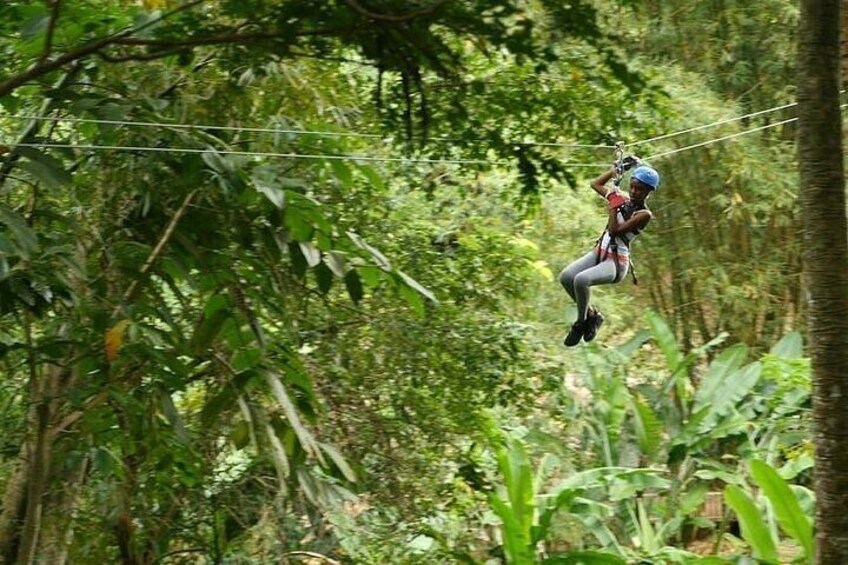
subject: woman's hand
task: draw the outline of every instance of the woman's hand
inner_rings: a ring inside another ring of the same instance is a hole
[[[626,221],[619,223],[618,218],[618,208],[609,208],[609,219],[607,229],[610,236],[615,237],[621,234],[633,232],[644,228],[651,219],[652,215],[649,210],[641,210],[637,211]]]
[[[627,196],[617,190],[612,190],[607,193],[606,198],[610,209],[616,209],[627,202],[628,200]]]

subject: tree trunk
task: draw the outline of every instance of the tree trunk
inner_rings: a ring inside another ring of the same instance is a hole
[[[842,0],[841,7],[842,11],[841,16],[841,36],[840,41],[841,53],[841,88],[843,89],[848,88],[848,0]]]
[[[6,565],[15,563],[18,549],[18,541],[25,514],[28,488],[27,471],[27,442],[24,442],[21,446],[17,461],[5,488],[2,503],[2,513],[0,513],[0,564]]]
[[[3,510],[0,516],[0,564],[30,564],[38,561],[40,550],[39,543],[45,510],[44,505],[51,480],[54,439],[50,432],[50,425],[58,408],[61,389],[69,374],[67,370],[57,365],[48,365],[38,368],[34,357],[31,361],[27,423],[28,430],[21,447],[16,465],[5,488],[3,499]]]
[[[77,515],[81,497],[81,490],[84,484],[89,468],[89,457],[84,457],[58,490],[48,501],[49,514],[45,521],[40,550],[38,556],[38,562],[51,565],[65,565],[68,561],[68,551],[74,538],[74,521]]]
[[[27,440],[27,491],[25,513],[19,541],[17,564],[28,565],[35,562],[40,552],[40,543],[46,495],[50,486],[54,445],[50,432],[50,426],[57,410],[62,384],[67,379],[68,371],[57,365],[45,365],[41,371],[34,369],[31,378],[35,379],[31,385],[30,400],[31,404],[28,424],[30,436]]]
[[[815,467],[817,564],[848,563],[848,468],[848,328],[848,221],[846,217],[841,124],[839,101],[839,52],[840,0],[802,0],[798,50],[798,151],[800,174],[805,276],[808,288],[809,312],[809,344],[813,373],[813,416],[815,428]]]

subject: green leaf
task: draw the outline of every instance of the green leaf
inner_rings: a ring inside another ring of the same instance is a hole
[[[400,295],[413,310],[416,315],[423,317],[426,312],[424,302],[420,294],[407,285],[400,285],[398,289]]]
[[[322,459],[320,450],[312,434],[303,424],[297,410],[279,376],[275,373],[269,370],[264,373],[265,377],[287,420],[297,436],[302,448],[308,453]]]
[[[726,485],[724,492],[724,497],[728,504],[734,511],[738,517],[743,538],[752,548],[754,557],[770,564],[777,564],[779,560],[775,542],[756,505],[751,497],[739,487],[734,485]]]
[[[550,557],[542,561],[542,565],[627,565],[627,561],[621,557],[614,554],[600,551],[573,551],[566,554]]]
[[[0,223],[6,226],[14,237],[14,247],[19,254],[24,258],[28,258],[39,250],[38,240],[36,232],[30,228],[25,219],[12,209],[0,204]]]
[[[308,226],[309,230],[317,229],[326,233],[332,233],[333,229],[332,223],[326,218],[322,212],[320,203],[314,199],[298,192],[291,190],[286,190],[286,200],[285,217],[286,225],[292,223],[291,227],[292,233],[296,232],[294,224],[300,223]],[[308,239],[312,236],[302,238],[295,237],[302,240]]]
[[[267,197],[276,207],[281,209],[285,206],[286,198],[285,190],[276,183],[276,172],[274,168],[261,166],[255,168],[251,173],[251,178],[256,189]]]
[[[328,293],[333,283],[333,275],[329,268],[324,263],[320,263],[315,266],[313,271],[315,275],[316,281],[320,292],[325,295]]]
[[[314,226],[305,216],[300,208],[293,206],[286,206],[284,213],[284,224],[288,229],[292,238],[296,241],[306,241],[310,240],[315,230]]]
[[[509,442],[508,459],[507,464],[510,470],[508,474],[507,487],[511,507],[517,518],[522,529],[526,534],[529,541],[529,533],[532,526],[535,508],[534,494],[533,473],[529,458],[524,447],[520,441],[514,439]]]
[[[353,184],[353,177],[351,168],[348,164],[340,160],[329,161],[336,177],[344,188],[350,188]]]
[[[282,366],[285,370],[285,383],[296,387],[301,391],[306,394],[306,398],[310,403],[315,404],[316,400],[311,380],[307,371],[297,354],[288,348],[286,348],[282,357],[283,362]]]
[[[203,160],[209,168],[216,172],[224,174],[232,172],[233,168],[226,158],[226,157],[220,154],[214,149],[210,149],[202,153],[201,156]]]
[[[738,371],[725,375],[722,379],[723,384],[714,390],[713,396],[704,396],[701,400],[701,406],[709,407],[709,413],[701,425],[701,431],[705,430],[716,423],[716,418],[727,415],[748,395],[759,381],[762,374],[762,366],[760,362],[755,362]]]
[[[333,239],[330,234],[320,230],[317,230],[314,235],[315,239],[316,246],[322,251],[326,252],[330,252],[334,247],[334,243]]]
[[[557,493],[552,502],[547,503],[542,511],[540,511],[537,525],[532,528],[532,543],[535,544],[545,539],[555,514],[562,509],[567,509],[574,500],[577,494],[577,490],[573,489],[563,489]]]
[[[115,476],[119,477],[123,477],[123,465],[118,457],[112,451],[105,447],[100,447],[95,450],[93,458],[93,469],[95,473],[103,477]]]
[[[30,173],[37,179],[50,188],[59,188],[70,183],[72,179],[71,175],[65,168],[61,161],[34,148],[28,147],[21,147],[16,150],[22,155],[26,157],[27,161],[22,162],[19,166]]]
[[[297,245],[299,245],[301,252],[309,267],[314,267],[321,262],[321,251],[309,241],[302,241]]]
[[[642,453],[649,457],[656,453],[662,440],[663,426],[661,422],[652,409],[639,396],[631,395],[629,399],[634,421],[634,426],[637,443]]]
[[[356,474],[341,453],[335,446],[326,443],[318,442],[318,446],[328,455],[334,464],[348,481],[352,482],[356,482]]]
[[[240,349],[233,357],[231,365],[234,369],[239,372],[257,367],[262,359],[262,352],[259,348],[252,347],[248,348]]]
[[[533,552],[529,545],[529,536],[523,531],[519,520],[510,507],[497,495],[493,493],[489,497],[489,503],[502,522],[502,534],[507,563],[511,565],[519,565],[530,564],[534,562]]]
[[[364,296],[362,283],[356,270],[351,270],[346,273],[344,280],[349,296],[357,304]]]
[[[782,339],[771,348],[770,353],[775,356],[786,359],[796,359],[803,356],[803,338],[799,332],[791,332],[780,338]]]
[[[789,456],[786,462],[779,470],[780,476],[785,480],[790,481],[806,470],[813,468],[814,464],[814,459],[812,453],[806,452],[801,452],[793,455]]]
[[[345,277],[347,266],[345,259],[341,254],[335,251],[330,251],[324,255],[323,259],[324,263],[328,266],[335,276],[341,279]]]
[[[804,548],[805,555],[809,560],[814,557],[814,544],[811,521],[803,512],[797,499],[785,480],[781,478],[777,471],[763,461],[754,459],[749,463],[753,477],[771,503],[781,528]]]
[[[392,269],[389,260],[380,251],[369,244],[355,232],[350,231],[346,233],[350,239],[359,247],[364,250],[368,251],[378,266],[386,270]]]
[[[623,344],[618,346],[616,350],[624,359],[629,359],[643,344],[649,340],[651,336],[650,332],[644,330],[640,330],[631,338]]]
[[[662,471],[655,469],[629,469],[624,471],[613,472],[603,480],[609,484],[609,499],[612,501],[619,501],[632,499],[637,493],[652,489],[657,490],[667,490],[671,485],[670,480],[662,476]]]
[[[215,295],[207,303],[210,312],[208,316],[205,310],[189,341],[189,347],[191,351],[198,352],[202,351],[209,347],[218,335],[226,322],[231,318],[231,312],[228,299],[222,295]]]
[[[679,370],[683,365],[684,357],[679,348],[675,336],[663,318],[655,312],[650,310],[645,313],[645,317],[648,324],[650,333],[663,353],[666,359],[667,366],[673,373]]]
[[[201,411],[200,418],[201,423],[204,428],[209,428],[223,412],[231,408],[236,401],[236,390],[229,386],[224,386],[219,392],[207,400]]]
[[[378,192],[385,192],[385,184],[379,172],[373,167],[369,165],[359,165],[359,169],[360,171]]]
[[[50,19],[48,14],[44,13],[34,17],[27,22],[20,30],[21,37],[25,39],[31,39],[44,34],[48,27]]]
[[[385,271],[377,267],[369,266],[357,266],[356,270],[363,283],[368,286],[373,288],[378,286],[383,279]]]
[[[233,429],[230,434],[230,438],[235,448],[240,450],[248,445],[250,441],[249,424],[243,420],[239,420]]]
[[[413,278],[400,271],[397,271],[402,283],[410,287],[433,302],[438,304],[438,301],[433,293]]]
[[[275,207],[282,209],[285,204],[285,191],[282,189],[274,186],[256,182],[254,182],[257,190],[268,198]]]
[[[217,312],[230,306],[230,302],[228,297],[226,294],[221,293],[211,296],[204,306],[204,315],[208,317],[212,316]]]
[[[714,403],[718,403],[724,406],[741,398],[755,384],[759,377],[761,366],[757,363],[748,366],[744,375],[739,370],[747,355],[749,349],[743,344],[737,344],[726,349],[710,364],[702,380],[695,397],[694,410],[707,406],[711,407],[711,412],[720,412]],[[744,378],[744,382],[739,381]]]
[[[644,499],[640,498],[636,500],[638,516],[638,527],[640,546],[646,551],[650,553],[656,552],[659,548],[657,534],[651,520],[646,508]]]
[[[188,443],[189,438],[182,418],[176,406],[170,393],[164,390],[160,390],[160,399],[163,414],[174,429],[177,436],[183,442]]]
[[[294,242],[289,242],[287,245],[292,265],[292,270],[297,278],[302,280],[305,276],[308,269],[307,261],[302,252],[300,245]]]
[[[273,462],[276,468],[281,488],[285,488],[286,479],[290,476],[291,466],[284,447],[275,429],[270,423],[266,423],[265,428],[266,435],[272,447],[271,454]]]

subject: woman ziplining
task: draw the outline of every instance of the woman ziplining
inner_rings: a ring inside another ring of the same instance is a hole
[[[646,204],[648,196],[659,187],[660,177],[656,170],[632,156],[620,157],[623,145],[619,144],[616,151],[616,161],[611,169],[601,174],[591,182],[591,188],[607,201],[608,219],[606,228],[593,249],[563,269],[559,277],[560,282],[577,306],[577,318],[564,339],[564,345],[571,347],[577,345],[582,338],[586,343],[592,341],[604,320],[600,312],[590,306],[591,286],[617,283],[623,280],[629,269],[636,283],[636,278],[631,266],[629,246],[650,221],[652,215]],[[629,197],[618,189],[623,173],[636,166],[630,177]],[[613,188],[607,188],[607,182],[615,180]]]

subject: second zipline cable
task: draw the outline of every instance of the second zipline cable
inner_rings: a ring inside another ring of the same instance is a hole
[[[313,154],[297,153],[227,150],[175,147],[133,146],[60,143],[51,143],[20,143],[14,146],[19,147],[68,149],[166,153],[199,154],[210,153],[212,154],[314,160],[340,160],[370,162],[395,162],[408,163],[413,162],[437,164],[452,164],[479,165],[506,164],[505,160],[498,161],[473,159],[446,159],[403,157],[380,157],[350,154]],[[597,167],[605,165],[598,163],[564,163],[571,167]]]

